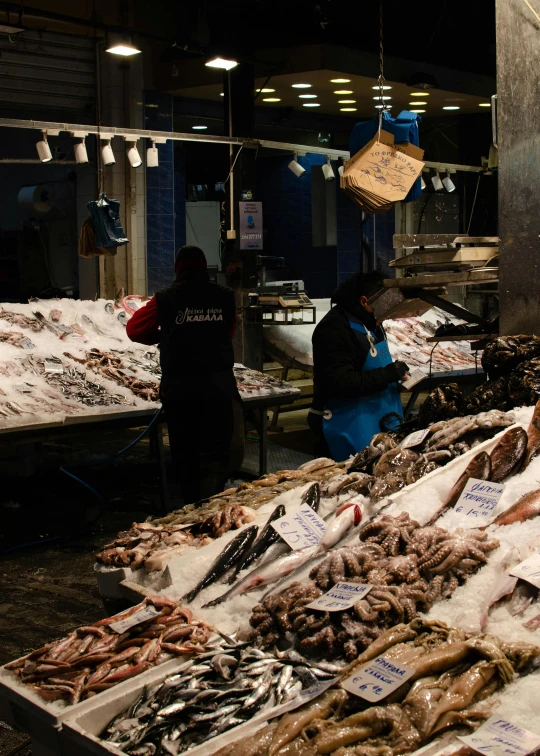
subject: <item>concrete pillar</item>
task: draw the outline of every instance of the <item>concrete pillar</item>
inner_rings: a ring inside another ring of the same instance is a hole
[[[523,0],[496,0],[499,179],[500,293],[500,334],[540,334],[540,140],[538,134],[538,125],[540,121],[540,102],[538,95],[540,88],[540,24]]]

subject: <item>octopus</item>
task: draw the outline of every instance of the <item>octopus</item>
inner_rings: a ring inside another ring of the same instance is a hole
[[[383,515],[374,521],[367,524],[360,533],[360,540],[370,543],[376,543],[380,544],[387,554],[397,556],[401,549],[407,546],[410,542],[413,531],[420,527],[418,522],[411,519],[406,511],[395,517],[388,515]]]
[[[437,535],[431,547],[418,559],[418,569],[433,575],[441,574],[453,570],[459,578],[469,574],[479,565],[487,562],[486,554],[500,546],[498,539],[490,538],[485,532],[473,530],[465,530],[460,528],[451,533],[446,532],[445,536]]]
[[[226,507],[214,515],[209,517],[192,530],[198,534],[207,534],[213,538],[219,538],[225,533],[232,529],[237,529],[247,523],[252,522],[255,518],[255,513],[237,505],[231,504]]]
[[[432,424],[429,429],[431,434],[426,444],[426,449],[429,451],[448,448],[458,440],[472,431],[481,430],[491,432],[496,427],[506,427],[514,423],[514,416],[512,412],[502,412],[498,410],[491,410],[487,412],[482,412],[477,415],[470,415],[458,417]]]

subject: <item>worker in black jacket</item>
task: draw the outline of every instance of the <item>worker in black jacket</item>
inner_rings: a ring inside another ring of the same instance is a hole
[[[228,476],[229,456],[234,427],[234,403],[240,400],[233,371],[234,357],[232,342],[236,321],[234,291],[210,282],[205,255],[199,247],[183,246],[176,254],[176,281],[169,287],[157,292],[151,300],[134,314],[127,324],[127,335],[131,340],[147,344],[159,342],[162,373],[161,396],[167,422],[172,459],[185,503],[197,502],[223,490]]]
[[[316,327],[312,338],[314,370],[314,397],[308,420],[316,440],[316,456],[329,456],[340,462],[364,448],[376,433],[398,427],[402,420],[402,410],[398,382],[406,377],[409,368],[404,362],[392,361],[383,329],[376,321],[367,300],[382,287],[383,274],[374,272],[365,275],[355,274],[340,285],[331,297],[333,306]]]

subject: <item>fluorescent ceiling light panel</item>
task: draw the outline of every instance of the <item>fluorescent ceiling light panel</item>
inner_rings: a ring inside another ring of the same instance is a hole
[[[226,70],[230,70],[238,65],[238,61],[230,59],[225,59],[220,57],[216,57],[208,61],[204,64],[208,67],[211,67]]]

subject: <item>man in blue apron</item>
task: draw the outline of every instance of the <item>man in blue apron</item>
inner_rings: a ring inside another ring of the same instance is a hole
[[[399,392],[399,382],[404,379],[409,369],[405,362],[392,361],[383,327],[378,325],[367,300],[382,287],[383,275],[376,271],[365,275],[356,273],[340,285],[332,296],[332,309],[324,316],[315,329],[312,337],[314,369],[314,400],[307,419],[316,439],[315,452],[317,456],[329,456],[337,461],[342,461],[364,448],[373,436],[383,430],[391,430],[399,427],[403,415]]]

